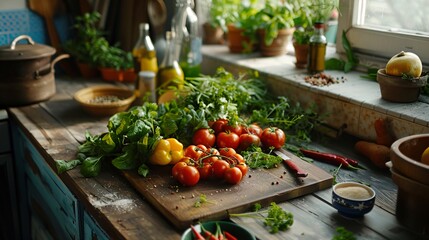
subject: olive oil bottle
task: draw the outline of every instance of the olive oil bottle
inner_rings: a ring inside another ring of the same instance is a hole
[[[309,48],[308,65],[308,72],[311,74],[322,72],[325,70],[325,58],[327,41],[325,36],[324,35],[324,24],[321,22],[316,22],[314,25],[315,32],[314,33],[310,38]]]
[[[139,38],[134,47],[132,51],[133,56],[135,61],[135,70],[137,73],[141,71],[151,71],[157,73],[158,69],[158,65],[157,60],[155,48],[150,37],[149,32],[149,23],[141,23],[139,26]]]
[[[169,31],[166,34],[166,52],[162,61],[156,77],[157,95],[159,96],[158,101],[164,102],[167,97],[167,101],[174,98],[174,89],[182,89],[184,85],[184,79],[185,79],[183,71],[178,62],[175,54],[174,33]]]

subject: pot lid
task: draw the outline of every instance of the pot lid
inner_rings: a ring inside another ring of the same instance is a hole
[[[55,48],[45,45],[40,44],[36,44],[29,36],[25,35],[21,35],[14,39],[10,45],[0,46],[0,60],[26,60],[45,57],[54,55],[56,51]],[[28,43],[26,44],[17,44],[18,40],[19,41],[23,39],[27,39]]]

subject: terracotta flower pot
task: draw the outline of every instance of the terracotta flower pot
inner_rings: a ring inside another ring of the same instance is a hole
[[[385,69],[379,69],[377,73],[377,81],[379,82],[381,94],[382,98],[388,101],[404,103],[417,101],[421,91],[421,88],[427,84],[427,76],[418,78],[411,80],[403,79],[399,76],[393,76],[385,74]]]
[[[286,54],[287,49],[286,48],[289,42],[291,41],[293,33],[295,29],[294,28],[290,28],[288,29],[281,29],[278,31],[278,35],[273,41],[270,45],[267,45],[264,40],[265,36],[265,29],[262,29],[258,30],[259,40],[259,45],[261,53],[264,56],[278,56]]]
[[[89,64],[80,62],[77,62],[78,67],[81,75],[82,75],[83,78],[95,78],[95,77],[99,76],[99,70],[95,67]]]
[[[103,79],[107,81],[111,81],[130,82],[134,82],[137,76],[136,75],[134,71],[134,69],[121,70],[117,70],[113,68],[99,68],[100,71]]]
[[[207,22],[203,24],[203,32],[204,30],[203,43],[206,44],[224,44],[225,40],[224,39],[224,31],[219,27],[214,27],[209,23]]]
[[[295,51],[296,62],[295,64],[297,68],[306,68],[307,62],[308,60],[309,44],[299,44],[295,42],[293,42],[293,44]]]
[[[238,53],[253,52],[255,49],[255,44],[251,42],[250,38],[244,35],[244,30],[236,27],[231,24],[227,26],[228,30],[227,36],[228,44],[229,49],[231,53]]]

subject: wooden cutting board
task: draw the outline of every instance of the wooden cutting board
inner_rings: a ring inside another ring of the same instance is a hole
[[[255,203],[259,203],[263,206],[268,206],[272,201],[277,203],[308,194],[313,192],[331,187],[333,178],[330,174],[310,163],[305,162],[287,151],[282,151],[287,155],[300,167],[310,174],[305,178],[298,179],[291,175],[284,164],[280,164],[279,167],[272,169],[263,169],[251,170],[240,183],[236,185],[232,185],[216,180],[200,181],[195,187],[183,187],[171,177],[171,166],[151,167],[150,174],[147,178],[139,176],[135,170],[123,172],[125,177],[139,193],[165,216],[177,228],[181,230],[189,227],[190,224],[198,221],[217,220],[228,218],[228,213],[235,213],[239,212],[250,211]],[[199,207],[194,206],[201,194],[205,194],[208,201]]]

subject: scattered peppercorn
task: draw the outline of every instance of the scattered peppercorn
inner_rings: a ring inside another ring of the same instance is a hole
[[[108,95],[104,96],[98,96],[92,99],[88,100],[88,103],[101,104],[117,102],[121,100],[122,99],[117,96],[111,95]]]

